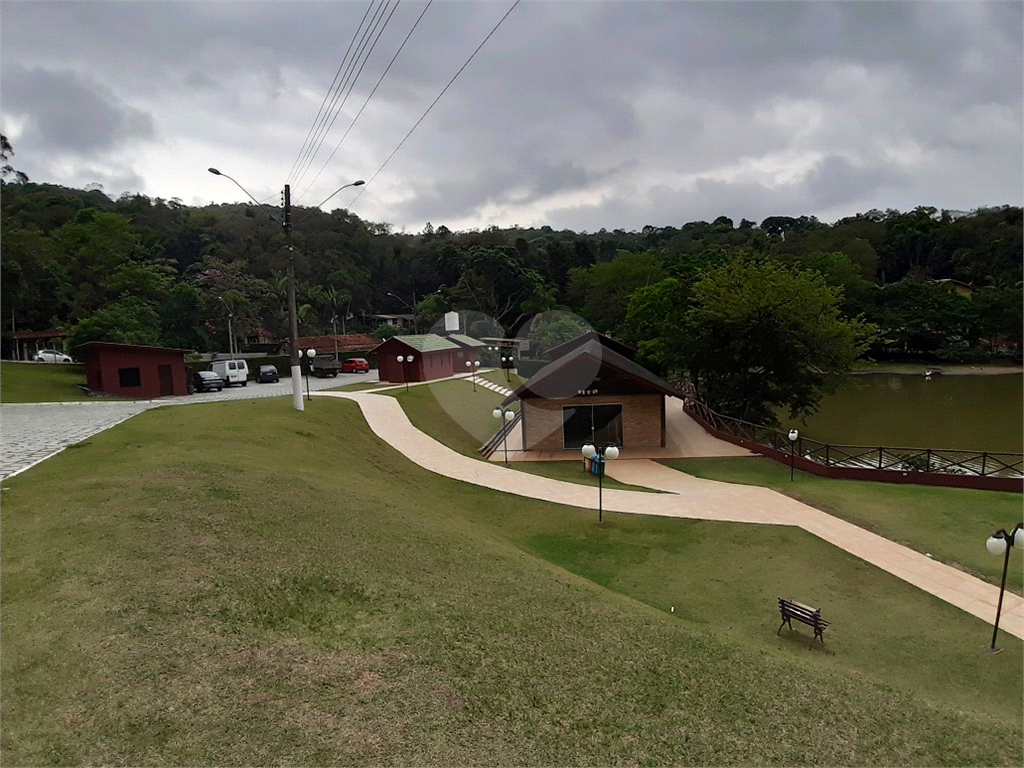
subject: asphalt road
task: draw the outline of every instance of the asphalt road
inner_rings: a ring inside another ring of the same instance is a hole
[[[0,404],[0,480],[20,473],[66,448],[150,408],[268,397],[291,397],[291,378],[285,378],[275,384],[258,384],[251,381],[244,387],[235,386],[221,391],[137,401],[119,401],[100,399],[94,401],[59,403]],[[340,374],[335,378],[308,377],[309,391],[331,389],[351,384],[379,381],[377,370],[364,374]]]

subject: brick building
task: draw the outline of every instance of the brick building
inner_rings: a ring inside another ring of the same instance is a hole
[[[88,342],[81,347],[89,389],[133,399],[149,399],[170,395],[188,395],[188,373],[183,357],[192,350],[188,350],[104,342]]]
[[[683,397],[674,387],[603,342],[603,337],[598,336],[575,346],[540,370],[503,402],[506,406],[519,399],[522,413],[521,430],[524,449],[542,451],[578,450],[588,441],[600,446],[611,442],[625,450],[645,450],[665,447],[665,396]]]

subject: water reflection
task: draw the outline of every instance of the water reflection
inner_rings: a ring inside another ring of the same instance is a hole
[[[923,375],[865,374],[843,377],[836,392],[823,398],[819,413],[803,422],[791,422],[783,417],[785,429],[796,426],[803,435],[820,441],[840,444],[899,447],[941,448],[1020,453],[1024,451],[1024,377],[1019,374],[997,375],[939,375],[926,379]]]

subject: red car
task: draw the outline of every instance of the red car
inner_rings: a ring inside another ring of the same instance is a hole
[[[370,371],[370,366],[367,360],[363,358],[348,358],[341,365],[341,373],[366,373]]]

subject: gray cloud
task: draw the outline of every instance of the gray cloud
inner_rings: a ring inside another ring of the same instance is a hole
[[[865,209],[931,204],[944,208],[1021,202],[1022,3],[1016,2],[524,2],[515,10],[375,180],[357,197],[356,214],[417,230],[426,221],[474,226],[545,223],[557,228],[635,228],[727,215],[737,220],[775,214],[841,216]],[[232,169],[255,194],[271,194],[285,182],[367,3],[101,3],[36,2],[5,5],[2,38],[4,101],[0,117],[22,160],[62,152],[106,153],[126,184],[139,178],[147,193],[186,199],[234,199],[237,191],[204,173],[208,164]],[[295,186],[304,202],[320,199],[345,180],[371,177],[510,5],[493,2],[434,3],[344,143],[308,192],[304,191],[330,154],[425,4],[406,2],[399,6],[311,169]],[[82,167],[46,165],[49,180],[70,184]]]
[[[27,69],[14,64],[3,68],[3,85],[5,105],[12,105],[5,113],[24,120],[26,133],[32,136],[32,142],[57,153],[83,156],[114,149],[130,141],[153,138],[154,134],[153,120],[148,114],[125,103],[104,86],[90,82],[70,70],[34,68]]]

